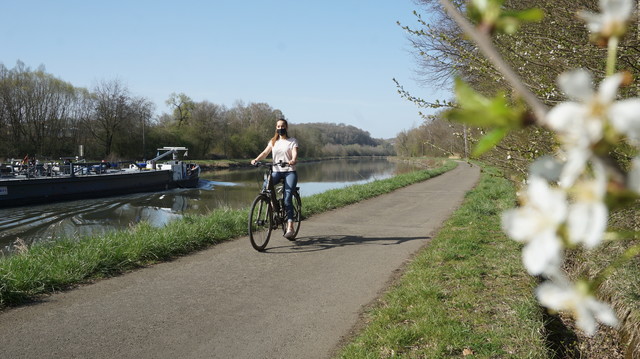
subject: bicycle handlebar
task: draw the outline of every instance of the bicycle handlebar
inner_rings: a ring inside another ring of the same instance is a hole
[[[276,162],[263,162],[257,161],[259,162],[254,162],[256,163],[252,166],[258,167],[263,166],[275,166],[277,165],[281,167],[285,167],[289,166],[289,163],[287,162],[282,161]]]

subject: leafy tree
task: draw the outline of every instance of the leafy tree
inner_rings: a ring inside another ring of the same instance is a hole
[[[192,99],[183,93],[178,94],[172,93],[169,98],[166,102],[166,104],[173,108],[173,115],[178,127],[180,127],[184,124],[188,123],[192,116],[193,111],[195,107],[195,104]]]

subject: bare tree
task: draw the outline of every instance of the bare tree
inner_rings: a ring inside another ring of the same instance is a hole
[[[147,151],[147,133],[149,130],[150,122],[153,116],[155,105],[148,99],[144,97],[130,97],[127,102],[124,122],[126,130],[122,132],[114,141],[114,151],[127,158],[146,158],[146,155],[154,152]]]
[[[73,86],[46,73],[43,66],[33,71],[19,61],[15,68],[10,70],[2,65],[0,69],[0,132],[3,142],[11,145],[4,149],[5,153],[16,155],[20,153],[25,154],[52,155],[60,153],[67,148],[68,140],[66,130],[74,121],[68,110],[76,100],[76,90]]]
[[[125,125],[130,116],[130,99],[128,89],[118,80],[111,81],[104,81],[95,86],[93,90],[94,102],[94,111],[92,116],[85,124],[90,132],[102,145],[104,157],[111,155],[114,137]]]

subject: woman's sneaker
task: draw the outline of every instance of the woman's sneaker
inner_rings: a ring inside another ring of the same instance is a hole
[[[284,235],[284,237],[291,241],[295,240],[295,231],[291,230],[288,230]]]

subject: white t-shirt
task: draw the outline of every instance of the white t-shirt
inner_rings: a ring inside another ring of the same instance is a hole
[[[276,163],[281,161],[288,162],[292,160],[292,149],[298,147],[298,141],[294,138],[288,138],[286,139],[278,139],[272,147],[272,154],[273,162]],[[274,166],[273,170],[276,172],[281,172],[296,171],[295,166],[288,166],[284,167],[278,166]],[[271,146],[271,142],[270,140],[268,146]]]

